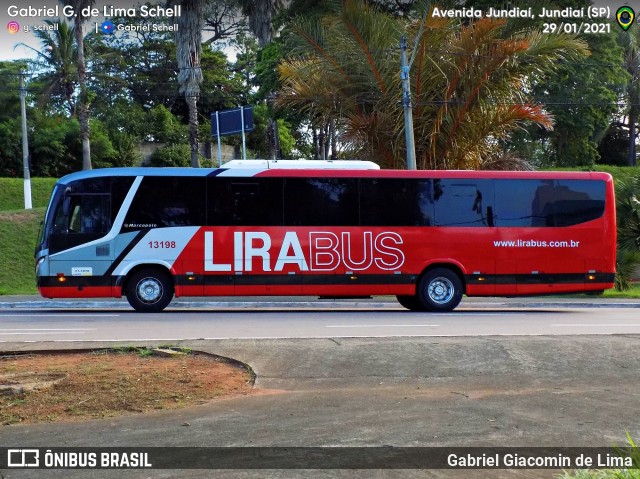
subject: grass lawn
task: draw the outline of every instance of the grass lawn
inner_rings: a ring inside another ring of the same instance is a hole
[[[10,212],[0,211],[0,295],[19,294],[32,294],[37,293],[35,282],[34,257],[34,251],[40,223],[44,217],[45,207],[28,210],[14,211]]]
[[[40,223],[44,216],[45,209],[55,182],[56,178],[32,178],[32,203],[34,207],[32,210],[24,210],[24,180],[20,178],[0,178],[0,295],[17,294],[31,294],[36,293],[34,263],[33,255]]]
[[[635,283],[629,291],[620,292],[615,290],[611,290],[605,291],[604,296],[606,298],[633,298],[637,299],[640,298],[640,283]]]
[[[0,178],[0,211],[13,210],[24,209],[24,180],[20,178]],[[32,200],[32,204],[34,208],[47,206],[50,195],[57,178],[31,178]]]

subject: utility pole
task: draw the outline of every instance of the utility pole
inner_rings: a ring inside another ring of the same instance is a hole
[[[415,147],[412,112],[409,72],[410,68],[407,61],[407,46],[406,37],[402,35],[401,42],[401,75],[403,95],[402,96],[402,101],[404,112],[407,167],[408,170],[416,170]]]
[[[22,130],[22,146],[23,160],[24,182],[24,199],[25,209],[32,209],[31,185],[30,176],[29,159],[28,144],[27,129],[26,106],[26,89],[24,83],[24,73],[20,72],[19,77],[20,81],[19,85],[21,110]]]

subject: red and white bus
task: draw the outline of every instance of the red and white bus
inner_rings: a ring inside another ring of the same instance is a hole
[[[327,297],[394,295],[408,310],[451,311],[464,296],[507,296],[594,292],[613,287],[615,271],[616,231],[614,191],[612,177],[605,173],[381,170],[369,162],[327,162],[237,162],[218,169],[142,168],[104,169],[74,173],[59,180],[54,188],[36,250],[37,285],[44,298],[126,297],[136,311],[162,311],[174,296],[261,295],[309,295]]]

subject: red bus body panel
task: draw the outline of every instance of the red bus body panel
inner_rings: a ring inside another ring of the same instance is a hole
[[[414,295],[421,274],[431,266],[446,266],[460,274],[465,285],[465,293],[470,296],[500,296],[533,295],[604,290],[613,287],[616,252],[616,225],[613,181],[610,175],[603,173],[535,172],[420,171],[378,170],[348,171],[340,170],[267,170],[255,175],[263,177],[381,178],[590,179],[606,181],[605,213],[600,218],[568,227],[336,227],[259,227],[201,226],[175,258],[168,259],[175,282],[175,296],[258,295],[303,295],[326,296]],[[69,287],[63,283],[38,286],[44,297],[108,297],[122,295],[123,278],[115,278],[112,286]],[[149,249],[149,257],[161,261],[164,251]]]

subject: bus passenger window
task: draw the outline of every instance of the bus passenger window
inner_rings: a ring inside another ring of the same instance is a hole
[[[204,224],[205,214],[205,183],[204,178],[192,177],[148,176],[143,179],[126,214],[123,226],[123,230],[163,227],[198,226]]]
[[[605,183],[601,181],[536,179],[501,179],[496,181],[495,193],[497,217],[497,226],[516,227],[562,227],[574,225],[593,220],[600,217],[604,214],[605,202]]]
[[[437,226],[451,226],[472,227],[493,226],[493,184],[491,180],[443,179],[434,181],[435,219]]]
[[[360,224],[368,226],[430,226],[433,222],[433,192],[432,179],[382,178],[365,178],[360,180],[360,213],[361,217]]]
[[[284,210],[285,224],[289,226],[354,226],[358,224],[358,181],[353,178],[286,178],[284,189]]]

